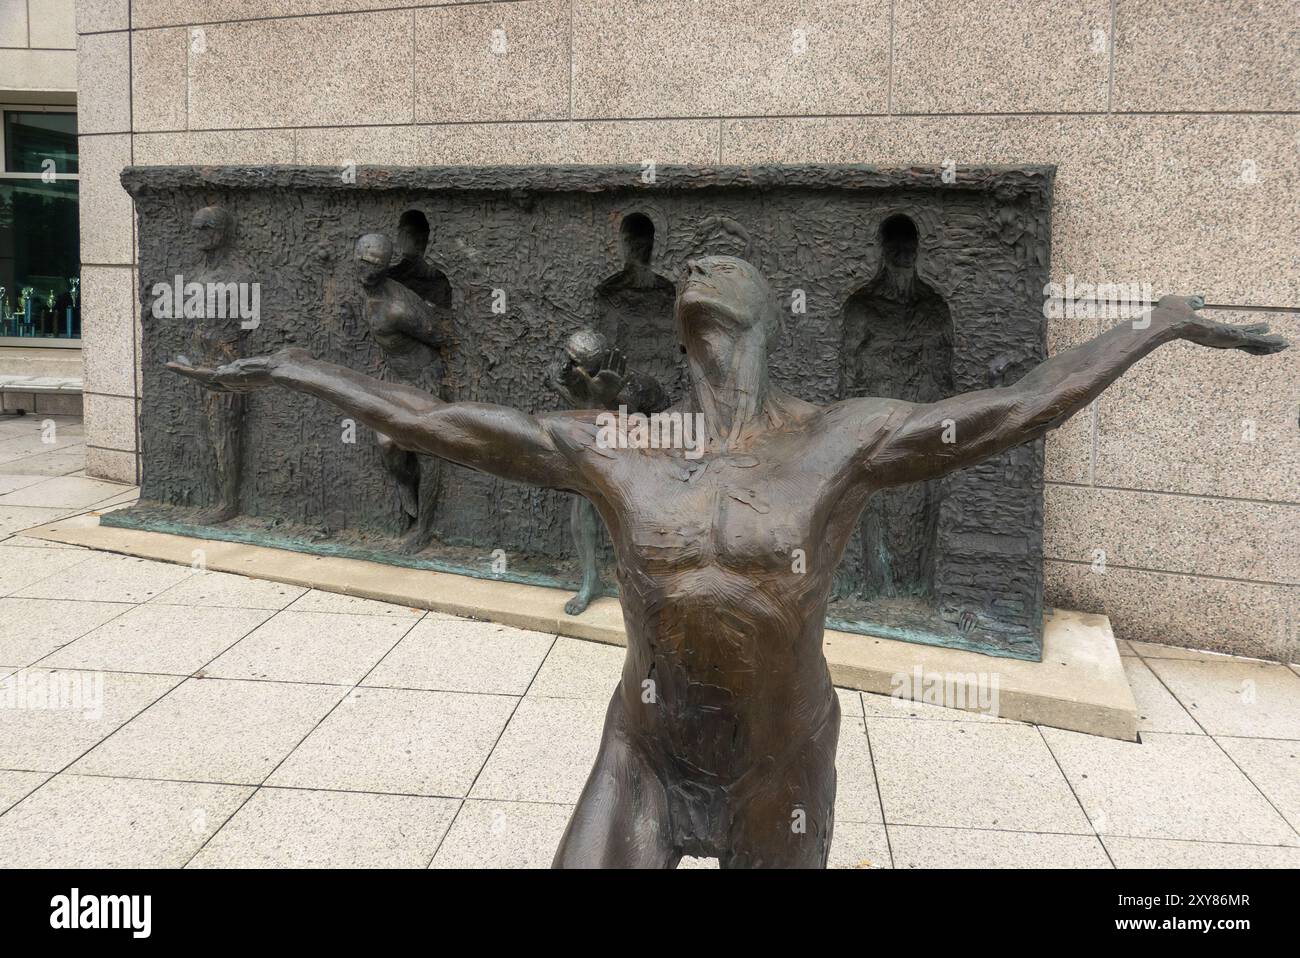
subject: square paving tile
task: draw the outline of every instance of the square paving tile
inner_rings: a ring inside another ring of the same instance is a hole
[[[826,867],[834,869],[885,869],[893,867],[885,825],[859,822],[842,822],[837,818],[834,825],[831,849]]]
[[[133,607],[126,603],[77,602],[35,599],[3,598],[0,602],[0,661],[30,665]]]
[[[1089,834],[1093,831],[1036,727],[1017,724],[942,722],[868,717],[867,725],[887,823]]]
[[[621,679],[626,653],[624,647],[580,640],[561,636],[556,639],[529,690],[529,695],[563,698],[576,698],[608,703]]]
[[[889,835],[896,868],[1008,869],[1012,868],[1112,868],[1111,863],[1097,836],[1051,834],[988,830],[890,825]]]
[[[582,699],[528,697],[522,700],[474,785],[471,798],[575,804],[594,763],[602,732],[606,703]]]
[[[144,602],[190,575],[189,567],[156,562],[127,556],[97,553],[78,566],[76,576],[64,576],[57,573],[18,591],[17,595],[24,597],[93,601]]]
[[[882,823],[883,819],[873,769],[870,749],[863,720],[852,716],[842,716],[836,759],[837,785],[835,808],[836,830],[841,822]]]
[[[1105,836],[1103,841],[1116,867],[1122,869],[1162,869],[1185,868],[1225,869],[1241,868],[1286,869],[1300,869],[1300,848],[1258,845],[1146,839]]]
[[[514,628],[490,622],[425,617],[418,623],[365,679],[364,685],[449,691],[520,695],[524,694],[555,639],[552,635]]]
[[[308,590],[301,587],[278,582],[213,571],[201,571],[190,568],[186,577],[151,600],[153,604],[276,610],[283,609]]]
[[[181,680],[177,677],[31,668],[22,670],[0,681],[0,768],[55,772],[62,769],[175,686]]]
[[[412,620],[402,617],[283,611],[276,614],[210,664],[204,671],[208,676],[353,685],[364,677],[402,637],[411,628]]]
[[[1137,706],[1138,714],[1138,728],[1140,732],[1161,732],[1195,734],[1204,734],[1201,728],[1146,664],[1138,657],[1123,657],[1123,666]]]
[[[1043,733],[1098,833],[1105,836],[1184,839],[1206,841],[1300,845],[1299,837],[1210,737],[1147,732],[1140,743],[1130,743],[1045,727]]]
[[[467,793],[518,701],[514,697],[407,690],[361,688],[354,690],[267,781],[272,785],[459,797]]]
[[[497,868],[538,869],[550,867],[573,810],[573,806],[469,799],[464,802],[431,865],[435,869]]]
[[[67,574],[70,568],[89,559],[89,554],[71,551],[15,546],[7,543],[0,543],[0,595],[5,595],[59,572]]]
[[[217,679],[190,679],[79,761],[72,770],[78,773],[240,784],[259,784],[342,697],[346,690],[335,686],[233,681]]]
[[[0,819],[0,842],[6,866],[37,868],[176,868],[182,866],[251,793],[252,788],[198,783],[163,782],[63,775],[57,776]]]
[[[35,790],[40,785],[52,776],[47,772],[9,771],[0,770],[0,812],[4,812]]]
[[[426,614],[425,610],[342,594],[316,590],[308,590],[293,602],[290,607],[293,611],[312,612],[326,612],[352,614],[389,615],[407,617],[418,619]]]
[[[147,605],[135,606],[58,650],[41,664],[56,667],[132,672],[150,672],[188,675],[195,672],[256,627],[273,613],[262,610],[205,609]],[[44,600],[64,608],[93,604]]]
[[[231,818],[193,860],[189,867],[222,868],[426,868],[455,815],[460,802],[452,799],[330,791],[262,788]]]
[[[1300,739],[1300,677],[1282,665],[1238,660],[1214,661],[1150,659],[1146,662],[1204,729],[1212,735],[1290,739]]]
[[[71,476],[51,477],[0,496],[0,507],[8,505],[53,508],[65,510],[81,510],[127,491],[134,487],[95,479]]]
[[[1252,781],[1294,828],[1300,831],[1300,741],[1221,737],[1216,740]]]

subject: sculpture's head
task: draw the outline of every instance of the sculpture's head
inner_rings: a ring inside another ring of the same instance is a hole
[[[767,359],[769,347],[781,329],[781,316],[772,289],[760,271],[747,261],[731,256],[706,256],[689,261],[678,291],[676,310],[678,331],[691,376],[693,394],[704,412],[711,440],[728,441],[736,438],[741,428],[764,408],[768,394]]]
[[[360,281],[367,289],[379,285],[391,263],[393,254],[393,244],[385,234],[365,234],[357,240],[354,251],[354,259],[357,265]]]
[[[192,227],[196,232],[199,248],[206,252],[221,248],[227,244],[231,238],[233,222],[231,215],[221,206],[209,206],[197,210],[192,220]]]
[[[572,334],[565,343],[565,352],[567,364],[571,367],[580,367],[593,376],[600,371],[602,362],[608,354],[609,348],[604,336],[590,329],[582,329]]]
[[[758,359],[766,363],[766,348],[781,329],[781,317],[771,287],[760,271],[747,261],[732,256],[709,256],[689,260],[678,293],[676,311],[679,335],[687,354],[701,358],[722,351],[730,352],[742,342],[762,347]]]

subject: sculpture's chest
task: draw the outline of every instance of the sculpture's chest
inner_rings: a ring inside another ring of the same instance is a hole
[[[684,568],[710,561],[736,569],[774,569],[787,568],[809,549],[809,540],[815,536],[819,501],[824,491],[822,478],[801,471],[795,463],[766,468],[753,457],[738,457],[675,461],[670,468],[647,468],[639,471],[626,502],[627,528],[633,545],[644,558],[676,561]]]

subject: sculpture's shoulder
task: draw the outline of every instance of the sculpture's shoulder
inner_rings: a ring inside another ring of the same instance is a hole
[[[818,407],[821,415],[820,423],[825,432],[844,437],[859,447],[873,447],[891,435],[914,407],[914,404],[901,400],[879,397],[855,397],[842,400],[824,407]]]
[[[597,418],[602,415],[602,410],[586,409],[548,411],[535,414],[536,419],[560,452],[575,460],[584,459],[598,447],[598,437],[601,425]]]

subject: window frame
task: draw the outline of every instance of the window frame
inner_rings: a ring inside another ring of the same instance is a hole
[[[73,104],[24,103],[0,101],[0,182],[7,181],[42,180],[45,174],[38,172],[10,172],[7,168],[7,125],[4,121],[4,114],[9,112],[78,113],[77,106]],[[50,337],[26,337],[0,336],[0,347],[82,349],[82,338],[73,339]],[[80,181],[79,173],[54,173],[54,181]],[[78,189],[78,208],[80,202]]]

